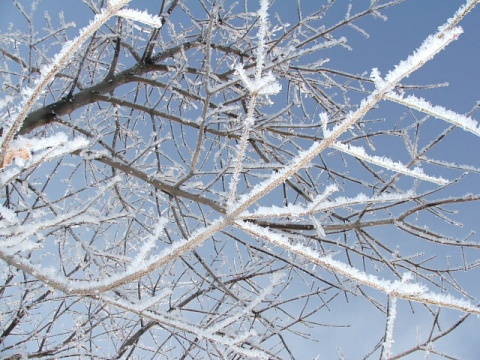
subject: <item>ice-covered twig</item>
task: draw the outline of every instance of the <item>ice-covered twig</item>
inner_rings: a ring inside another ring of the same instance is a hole
[[[385,157],[368,155],[365,151],[363,147],[359,147],[348,144],[344,144],[336,141],[331,147],[340,151],[375,165],[377,165],[389,170],[423,180],[431,182],[440,185],[448,184],[448,180],[438,177],[426,175],[421,168],[410,169],[401,163]]]
[[[234,168],[231,180],[229,184],[229,195],[227,201],[227,208],[230,208],[236,201],[237,189],[241,171],[242,171],[242,162],[246,151],[247,143],[250,132],[250,130],[254,124],[254,119],[251,117],[250,110],[248,115],[247,113],[247,118],[244,123],[244,127],[240,141],[237,147],[237,155],[234,161]],[[254,99],[250,100],[254,102]]]
[[[265,48],[266,38],[268,23],[268,11],[267,13],[268,5],[268,0],[260,0],[260,8],[257,13],[259,16],[259,24],[260,24],[259,28],[258,39],[256,65],[256,69],[255,80],[256,82],[260,80],[262,76],[262,73],[265,61],[265,52],[266,54]]]
[[[219,332],[223,332],[226,327],[236,322],[240,319],[244,317],[244,315],[249,313],[253,311],[255,307],[265,300],[266,297],[271,294],[275,286],[277,286],[281,277],[277,272],[274,276],[273,281],[267,286],[252,300],[248,301],[248,305],[240,310],[232,316],[230,316],[214,325],[209,327],[208,332],[214,334]]]
[[[480,0],[467,0],[465,4],[459,8],[453,16],[447,20],[447,22],[439,28],[439,32],[447,31],[451,29],[457,25],[463,18],[468,13],[478,4]]]
[[[89,213],[88,210],[94,202],[98,202],[100,198],[108,188],[112,187],[121,179],[115,178],[98,188],[96,196],[88,200],[84,200],[82,207],[73,211],[60,213],[52,218],[42,218],[39,213],[35,222],[19,224],[14,222],[14,218],[10,216],[11,224],[6,225],[4,222],[0,228],[0,236],[6,237],[0,243],[0,258],[2,250],[6,250],[10,251],[24,249],[24,244],[27,244],[31,236],[40,234],[43,230],[51,229],[61,225],[66,227],[75,225],[81,222],[86,223],[97,224],[103,222],[114,221],[123,216],[122,214],[116,214],[105,216],[101,216],[97,213]],[[1,213],[5,213],[3,210]],[[37,243],[35,246],[39,246]]]
[[[148,256],[155,247],[156,242],[163,233],[169,218],[163,217],[157,220],[157,224],[154,229],[152,233],[147,237],[141,246],[136,256],[129,265],[130,268],[135,269],[142,266],[142,264],[146,261]]]
[[[132,308],[133,307],[139,311],[144,311],[162,303],[167,303],[169,299],[169,297],[172,293],[172,289],[168,288],[165,288],[155,295],[142,298],[142,299],[138,300],[138,302],[134,304],[132,304]]]
[[[239,220],[235,222],[236,227],[252,235],[263,239],[275,245],[308,259],[313,264],[315,264],[338,275],[344,276],[358,283],[378,290],[388,295],[413,301],[428,304],[449,308],[475,314],[480,315],[480,308],[468,301],[461,299],[457,299],[450,295],[438,294],[430,292],[425,286],[415,283],[410,283],[403,281],[392,281],[381,279],[374,275],[368,274],[350,265],[334,259],[330,256],[325,256],[317,251],[300,244],[292,243],[288,238],[269,229],[256,225],[252,223]]]
[[[162,19],[156,15],[152,15],[145,11],[141,11],[133,9],[122,9],[117,12],[117,16],[129,19],[146,24],[155,28],[160,28],[162,25]]]
[[[320,153],[334,144],[340,136],[348,130],[354,123],[360,119],[392,90],[398,83],[431,58],[429,53],[421,51],[416,59],[418,63],[402,63],[402,66],[395,69],[395,76],[363,100],[356,111],[349,113],[343,121],[333,128],[326,131],[324,140],[316,142],[307,150],[302,151],[280,170],[271,174],[270,178],[257,185],[232,205],[226,215],[193,232],[188,238],[176,241],[154,257],[149,257],[147,261],[138,269],[120,272],[110,277],[91,282],[78,281],[66,277],[59,278],[50,274],[36,272],[37,269],[29,260],[8,252],[0,253],[0,257],[13,266],[37,278],[46,284],[73,295],[88,295],[113,289],[141,278],[150,272],[176,259],[185,253],[200,245],[207,239],[219,232],[236,221],[238,217],[262,197],[268,194],[304,167]],[[392,283],[378,282],[376,277],[372,281],[369,276],[355,269],[342,266],[330,258],[314,256],[312,261],[341,274],[346,274],[362,283],[376,285],[387,292],[400,291],[392,289]],[[426,294],[412,293],[410,286],[410,292],[401,290],[402,297],[417,301],[422,301]],[[439,48],[447,46],[457,34],[452,37],[452,33],[446,34],[441,30],[437,35],[444,43],[438,44]],[[476,313],[480,313],[478,309],[469,303],[464,306],[455,302],[455,308]],[[434,303],[438,305],[451,304],[443,297],[439,297],[433,302],[430,295],[425,303]],[[305,253],[303,247],[301,252]]]
[[[214,334],[197,325],[191,323],[185,319],[163,312],[146,310],[140,311],[137,306],[123,299],[115,299],[111,297],[99,295],[95,298],[104,302],[118,307],[159,323],[163,325],[177,329],[194,335],[198,338],[207,340],[215,344],[221,345],[238,354],[243,358],[260,359],[269,359],[271,356],[263,351],[252,349],[247,349],[241,346],[235,345],[235,337],[224,334],[216,333]]]
[[[417,51],[405,61],[400,62],[387,76],[386,80],[381,81],[377,79],[376,84],[378,83],[376,90],[361,102],[357,110],[348,114],[343,122],[340,123],[331,129],[324,129],[324,140],[313,144],[310,148],[302,152],[280,171],[270,177],[271,178],[256,186],[247,194],[242,197],[236,208],[235,212],[241,212],[253,203],[276,187],[309,163],[314,157],[327,148],[332,146],[337,142],[337,138],[345,132],[379,102],[403,79],[423,65],[442,49],[447,46],[450,42],[457,38],[462,29],[454,29],[450,31],[439,30],[434,36],[429,37]],[[328,123],[328,119],[324,117],[321,121],[325,124]],[[437,40],[432,44],[430,40],[433,38]],[[428,47],[432,45],[432,49]]]
[[[21,137],[11,142],[11,146],[7,149],[2,167],[8,167],[12,162],[14,158],[21,161],[20,168],[5,169],[0,175],[0,187],[8,183],[21,172],[23,167],[28,166],[32,166],[51,159],[77,151],[88,146],[88,140],[82,137],[78,137],[70,141],[67,135],[61,132],[52,136],[44,138],[36,138],[26,139]]]
[[[406,59],[402,61],[391,71],[385,77],[384,81],[388,83],[396,83],[405,77],[404,74],[406,69],[411,69],[410,72],[412,72],[423,66],[425,62],[431,59],[451,42],[459,37],[463,32],[462,28],[458,27],[451,28],[440,27],[438,32],[434,35],[428,36],[419,48],[411,55]]]
[[[0,205],[0,212],[1,220],[3,220],[10,224],[16,224],[20,221],[19,220],[15,212],[11,209],[7,208],[2,205]]]
[[[460,114],[440,106],[436,106],[431,104],[422,98],[419,98],[413,95],[405,97],[402,96],[393,92],[390,92],[384,97],[388,100],[393,101],[419,111],[443,120],[459,127],[466,131],[470,132],[477,136],[480,136],[480,128],[478,122],[470,117]]]
[[[265,48],[265,39],[268,25],[267,16],[268,0],[260,0],[260,8],[258,12],[260,25],[258,39],[256,70],[254,80],[251,80],[247,75],[242,65],[237,66],[236,69],[238,75],[249,92],[251,96],[249,101],[248,110],[244,123],[244,127],[237,150],[237,155],[234,164],[234,169],[229,187],[228,206],[232,206],[236,200],[237,189],[240,173],[242,169],[242,162],[244,157],[251,128],[254,124],[254,112],[258,96],[265,96],[277,94],[281,90],[281,86],[277,81],[272,72],[267,73],[264,77],[262,74],[265,60],[266,49]]]
[[[390,194],[386,193],[376,196],[368,196],[362,193],[350,198],[341,196],[327,201],[327,197],[336,190],[336,186],[332,185],[327,187],[325,192],[314,198],[311,203],[307,204],[306,206],[289,204],[288,206],[282,207],[275,206],[261,207],[252,212],[243,212],[239,218],[246,219],[253,219],[279,217],[297,217],[307,215],[312,215],[316,213],[329,211],[340,207],[344,208],[361,204],[370,204],[392,202],[410,201],[415,192],[411,191],[404,193],[394,193]]]
[[[268,28],[268,0],[260,0],[260,8],[257,13],[259,17],[258,43],[256,51],[256,60],[254,80],[251,80],[247,75],[242,65],[237,65],[236,70],[238,75],[249,92],[252,96],[263,95],[272,95],[276,94],[281,90],[281,86],[271,71],[266,74],[263,74],[265,64],[266,46],[266,39]]]
[[[275,77],[272,72],[268,72],[265,76],[257,77],[253,80],[249,78],[241,64],[236,67],[236,72],[251,95],[257,96],[259,95],[263,96],[274,95],[278,93],[281,89],[281,85],[280,85]]]
[[[394,324],[396,317],[396,300],[397,300],[395,296],[390,296],[389,299],[387,315],[386,331],[385,334],[383,353],[382,359],[386,360],[390,358],[393,342],[394,344],[393,335]]]

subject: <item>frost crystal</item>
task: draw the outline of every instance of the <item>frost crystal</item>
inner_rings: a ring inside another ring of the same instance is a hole
[[[480,128],[478,122],[470,117],[456,113],[441,106],[436,106],[431,104],[422,98],[419,98],[412,95],[404,97],[393,92],[389,92],[386,97],[387,99],[407,106],[411,108],[425,113],[448,122],[474,134],[480,137]]]
[[[281,86],[272,72],[268,72],[265,76],[258,77],[253,80],[248,77],[242,65],[238,65],[236,68],[236,72],[242,81],[244,85],[248,90],[251,94],[260,95],[275,95],[281,91]]]
[[[332,147],[338,150],[358,158],[393,171],[437,184],[444,185],[449,181],[441,177],[437,177],[426,175],[421,168],[417,167],[413,169],[410,169],[402,163],[394,161],[386,157],[382,157],[373,155],[368,155],[365,151],[363,147],[359,147],[348,144],[344,144],[339,142],[337,142],[332,145]]]
[[[281,90],[281,86],[271,71],[264,75],[263,72],[265,64],[265,57],[266,53],[265,44],[265,40],[268,29],[268,0],[260,0],[260,8],[257,13],[259,16],[259,24],[260,22],[258,37],[258,44],[256,54],[256,63],[254,80],[251,80],[247,75],[242,65],[236,66],[236,71],[245,86],[251,94],[258,95],[263,95],[265,96],[277,94]]]
[[[117,16],[120,16],[126,18],[146,24],[155,28],[160,28],[162,25],[162,19],[158,16],[149,14],[148,12],[131,9],[123,9],[117,12]]]

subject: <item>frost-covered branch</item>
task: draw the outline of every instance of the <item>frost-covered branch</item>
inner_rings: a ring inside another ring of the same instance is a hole
[[[162,25],[162,20],[159,16],[152,15],[145,11],[141,11],[132,9],[121,9],[115,14],[118,16],[129,19],[146,24],[155,28],[160,28]]]
[[[456,298],[450,295],[439,294],[428,291],[426,287],[417,283],[408,283],[404,281],[392,281],[380,279],[374,275],[368,274],[342,262],[333,259],[331,255],[325,256],[305,246],[291,242],[287,237],[273,232],[268,229],[243,221],[238,221],[234,224],[239,228],[254,236],[259,237],[277,246],[279,246],[291,252],[306,258],[312,263],[316,264],[327,270],[331,271],[336,274],[344,276],[358,283],[375,289],[392,296],[417,302],[449,308],[475,314],[480,315],[480,308],[468,301]]]
[[[404,202],[409,200],[414,196],[414,192],[407,192],[403,194],[384,194],[377,196],[370,197],[363,194],[359,194],[351,199],[343,196],[332,199],[327,199],[328,196],[338,189],[336,186],[328,186],[324,193],[314,198],[307,206],[290,204],[285,207],[272,206],[268,207],[260,207],[251,212],[247,211],[242,214],[240,218],[245,219],[253,219],[273,217],[297,217],[307,215],[311,215],[320,212],[327,212],[339,208],[346,208],[360,204],[371,204],[389,202]]]
[[[430,37],[406,60],[401,62],[392,71],[388,73],[386,79],[376,82],[377,89],[370,95],[361,102],[357,110],[348,114],[345,119],[338,125],[331,129],[324,131],[325,139],[312,145],[309,149],[300,153],[289,165],[266,181],[256,186],[247,196],[243,196],[237,209],[242,210],[269,192],[274,188],[305,166],[316,156],[328,147],[332,147],[340,136],[359,120],[380,101],[401,81],[428,61],[451,42],[456,39],[461,32],[461,29],[454,29],[448,32],[440,31],[435,35]]]
[[[87,39],[99,28],[120,10],[124,6],[131,0],[118,0],[108,6],[95,16],[94,20],[88,25],[80,31],[80,35],[76,38],[66,43],[60,52],[56,54],[51,63],[45,66],[40,70],[41,76],[35,82],[34,86],[26,88],[22,92],[22,98],[21,102],[18,106],[19,110],[12,121],[8,123],[8,128],[4,130],[6,133],[3,138],[0,155],[0,163],[3,163],[3,159],[6,153],[10,143],[14,136],[20,128],[23,121],[37,100],[39,96],[48,84],[53,80],[55,76],[68,62],[72,58],[74,54]]]
[[[134,304],[131,304],[126,301],[119,299],[114,299],[110,297],[102,296],[97,296],[96,298],[105,302],[146,318],[153,320],[163,325],[187,332],[196,336],[201,340],[206,339],[214,343],[225,346],[229,350],[234,352],[247,358],[264,359],[269,359],[271,355],[261,350],[249,349],[239,346],[235,344],[235,337],[215,333],[209,329],[207,330],[194,324],[188,322],[184,319],[163,313],[146,310],[139,311]]]
[[[478,122],[470,117],[455,112],[447,109],[441,106],[431,104],[427,101],[421,98],[411,95],[405,97],[390,91],[386,96],[386,99],[409,107],[450,123],[461,128],[466,131],[470,132],[477,136],[480,136],[480,128]]]
[[[447,185],[448,180],[438,177],[426,175],[421,168],[410,169],[403,164],[392,160],[386,157],[374,156],[368,155],[365,151],[363,147],[353,146],[353,145],[337,142],[332,145],[333,148],[362,160],[395,172],[413,177],[422,180],[431,182],[440,185]]]
[[[385,335],[383,347],[383,353],[382,359],[390,359],[391,356],[392,346],[394,342],[394,338],[393,333],[395,320],[397,315],[397,311],[396,304],[397,300],[395,296],[390,296],[388,302],[387,319]]]
[[[19,162],[20,168],[5,170],[0,175],[0,185],[4,186],[27,168],[34,166],[46,161],[68,154],[75,152],[88,146],[89,142],[86,138],[80,137],[73,140],[69,141],[68,136],[64,133],[59,132],[53,136],[41,139],[29,139],[20,137],[12,142],[9,149],[5,155],[2,169],[12,164],[14,159]]]
[[[267,11],[268,5],[268,0],[260,0],[260,8],[258,12],[259,18],[259,28],[257,52],[257,58],[255,76],[253,81],[248,77],[242,65],[236,66],[236,71],[250,95],[248,110],[244,122],[243,130],[237,150],[237,155],[234,161],[234,169],[229,187],[229,193],[228,202],[229,206],[233,205],[236,201],[236,196],[238,183],[243,161],[245,154],[247,142],[250,134],[250,130],[254,124],[255,120],[254,115],[255,108],[258,96],[265,96],[277,94],[281,90],[281,86],[277,81],[274,75],[270,72],[264,76],[263,73],[266,52],[265,41],[268,23],[267,19],[268,15]]]

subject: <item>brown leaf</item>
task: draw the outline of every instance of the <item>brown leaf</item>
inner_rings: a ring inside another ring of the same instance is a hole
[[[11,149],[7,150],[6,154],[3,161],[2,165],[0,169],[6,168],[4,167],[11,165],[14,159],[16,158],[20,158],[25,160],[30,159],[31,159],[31,155],[29,149],[27,148],[14,148],[16,149]]]

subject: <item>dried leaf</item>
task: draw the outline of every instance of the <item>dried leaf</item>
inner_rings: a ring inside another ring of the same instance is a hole
[[[13,148],[15,149],[11,149],[7,150],[6,154],[3,161],[2,165],[0,169],[2,169],[12,164],[13,160],[16,158],[27,160],[31,159],[31,155],[29,149],[27,148]]]

